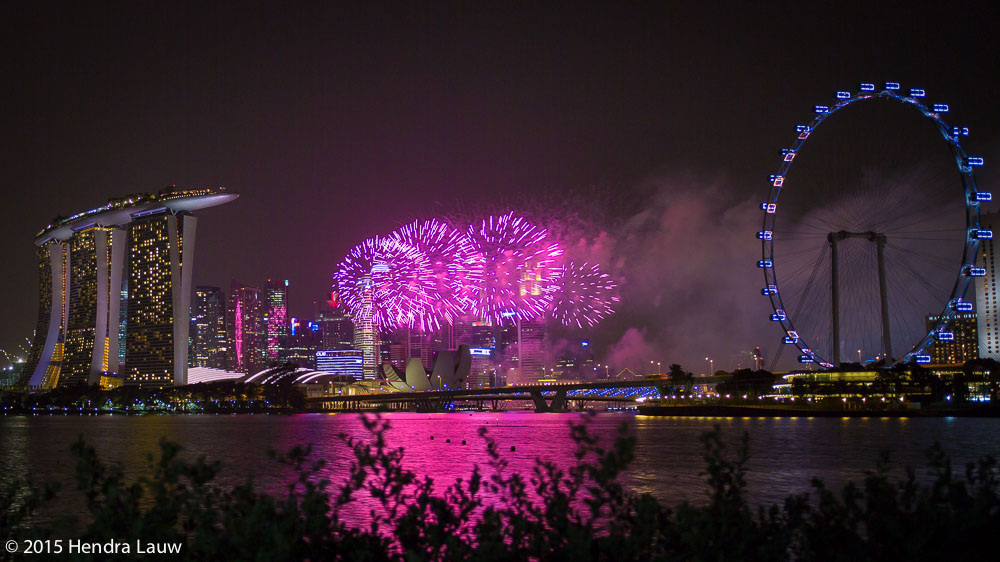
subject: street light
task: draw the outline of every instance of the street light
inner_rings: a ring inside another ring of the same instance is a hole
[[[713,360],[706,356],[705,360],[709,362],[709,376],[713,375],[714,373],[714,360]]]
[[[862,362],[862,350],[860,349],[857,350],[858,356],[858,363],[861,364]]]

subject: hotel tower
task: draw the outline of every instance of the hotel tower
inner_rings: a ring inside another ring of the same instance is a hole
[[[23,387],[55,388],[60,385],[95,384],[106,376],[123,378],[125,384],[141,386],[165,386],[186,384],[190,303],[196,224],[192,211],[233,201],[238,196],[223,189],[177,190],[171,187],[154,194],[138,194],[108,201],[107,205],[56,220],[41,231],[35,239],[39,277],[39,311],[32,348],[18,384]]]

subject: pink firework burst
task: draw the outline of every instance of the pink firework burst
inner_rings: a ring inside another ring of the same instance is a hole
[[[471,296],[482,281],[483,258],[472,248],[470,240],[461,232],[447,224],[436,219],[409,223],[392,233],[390,237],[421,252],[428,260],[428,281],[432,288],[432,298],[411,303],[410,307],[414,313],[410,318],[409,328],[424,332],[439,329],[442,322],[450,322],[467,312],[471,305]]]
[[[414,247],[393,238],[375,237],[366,240],[354,248],[340,263],[334,276],[341,300],[353,317],[359,319],[371,318],[378,329],[387,330],[410,324],[436,297],[427,257]]]
[[[580,327],[593,326],[614,312],[614,304],[619,302],[618,285],[608,274],[601,272],[596,264],[568,262],[558,270],[555,293],[551,309],[552,315],[564,325]]]
[[[473,290],[471,311],[474,315],[500,323],[514,319],[528,320],[545,313],[552,303],[554,287],[551,278],[558,259],[563,253],[562,247],[550,240],[546,229],[533,224],[512,212],[497,216],[489,216],[480,223],[471,225],[467,233],[473,249],[482,257],[483,269],[481,284]]]

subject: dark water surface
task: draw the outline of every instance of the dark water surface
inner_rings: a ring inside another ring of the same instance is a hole
[[[918,474],[926,472],[925,452],[935,441],[940,442],[958,467],[987,454],[1000,457],[1000,419],[948,418],[693,418],[636,416],[628,414],[537,414],[529,412],[432,414],[396,413],[383,415],[393,426],[386,436],[391,446],[405,448],[404,466],[420,475],[431,475],[441,486],[468,475],[477,462],[488,472],[485,445],[477,431],[485,425],[513,470],[528,474],[538,456],[566,466],[573,462],[574,446],[567,426],[589,418],[591,431],[609,445],[621,424],[627,423],[637,439],[636,459],[628,473],[627,484],[637,491],[650,493],[669,503],[704,500],[703,449],[698,436],[718,424],[729,442],[735,442],[745,430],[750,436],[749,486],[754,503],[777,503],[790,493],[807,491],[811,477],[820,477],[829,485],[862,479],[866,470],[873,469],[880,450],[888,450],[895,465],[917,467]],[[81,500],[72,496],[74,463],[68,447],[80,435],[95,447],[103,459],[122,463],[130,476],[147,473],[147,455],[157,451],[157,442],[164,437],[183,446],[188,459],[200,455],[223,462],[222,484],[241,483],[252,474],[261,488],[281,494],[289,477],[286,470],[266,455],[269,449],[284,451],[296,444],[313,443],[315,455],[328,461],[327,476],[336,483],[342,480],[352,459],[346,445],[337,437],[341,432],[360,438],[368,436],[357,414],[304,414],[288,416],[237,415],[89,416],[10,416],[0,418],[0,481],[27,474],[37,481],[65,482],[58,509],[70,514],[82,508]]]

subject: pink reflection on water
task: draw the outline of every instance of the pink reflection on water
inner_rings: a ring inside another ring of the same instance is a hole
[[[417,481],[432,478],[436,496],[442,496],[447,488],[459,479],[467,483],[477,464],[485,481],[495,473],[485,439],[478,434],[483,427],[495,443],[500,456],[507,464],[502,475],[519,474],[527,478],[533,475],[539,459],[550,462],[564,471],[576,464],[576,444],[571,437],[570,424],[585,423],[590,416],[579,414],[491,413],[482,412],[437,414],[394,413],[381,416],[390,425],[385,437],[387,449],[403,448],[402,467],[416,475]],[[320,475],[334,483],[334,493],[345,480],[355,459],[352,452],[337,436],[341,432],[369,443],[375,439],[364,427],[361,416],[354,414],[336,414],[336,422],[317,427],[313,424],[297,424],[284,437],[286,443],[314,443],[314,457],[328,461]],[[341,516],[351,525],[368,526],[372,511],[382,513],[380,501],[363,491],[355,494],[355,501],[341,510]],[[610,449],[618,432],[619,423],[588,423],[590,434],[598,438],[600,446]],[[484,506],[502,507],[506,499],[485,489],[479,493]],[[529,483],[528,497],[539,500]],[[632,418],[617,418],[622,422],[630,424]]]

